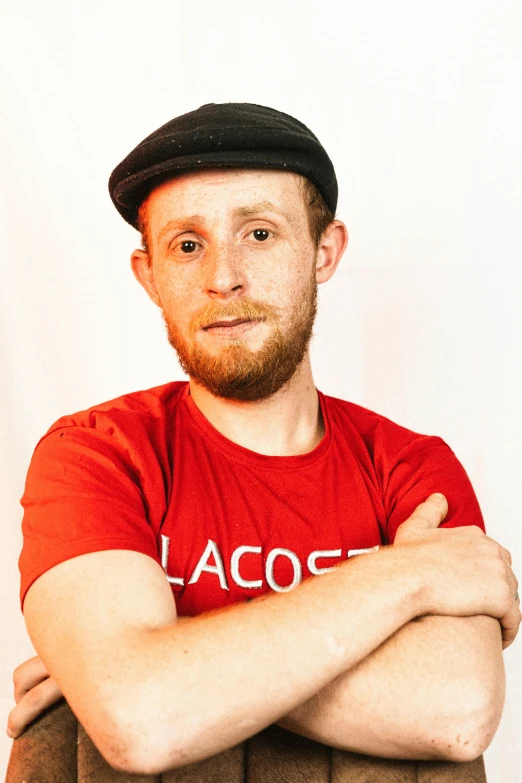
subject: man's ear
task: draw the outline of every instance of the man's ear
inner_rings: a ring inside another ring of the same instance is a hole
[[[332,277],[347,246],[348,242],[348,233],[346,225],[341,220],[333,220],[327,227],[321,238],[317,251],[316,266],[316,280],[317,284],[326,282]]]
[[[131,256],[131,266],[134,274],[137,280],[147,293],[152,301],[159,307],[161,307],[161,301],[156,286],[154,276],[152,261],[148,253],[142,249],[135,249]]]

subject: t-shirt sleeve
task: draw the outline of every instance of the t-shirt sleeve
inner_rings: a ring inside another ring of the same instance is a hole
[[[65,426],[48,433],[37,445],[29,467],[24,494],[21,500],[24,511],[22,524],[23,546],[19,562],[21,577],[21,600],[22,606],[28,588],[42,574],[60,562],[91,552],[112,549],[128,549],[144,553],[159,561],[155,537],[147,518],[147,505],[140,484],[139,472],[132,463],[127,450],[106,432],[94,428],[78,426]]]
[[[397,456],[384,488],[384,499],[387,516],[387,527],[386,531],[387,543],[393,543],[398,527],[409,518],[417,506],[435,492],[444,494],[448,502],[448,512],[440,527],[454,527],[468,525],[475,525],[485,531],[484,520],[474,491],[466,471],[448,445],[440,437],[422,436],[415,439],[401,450]]]

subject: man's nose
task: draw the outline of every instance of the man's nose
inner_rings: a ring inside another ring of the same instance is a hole
[[[223,243],[213,249],[207,256],[205,263],[205,277],[204,281],[206,293],[217,298],[227,298],[243,290],[246,284],[246,280],[244,267],[239,250],[233,246]]]

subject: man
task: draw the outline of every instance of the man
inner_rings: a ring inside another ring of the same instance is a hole
[[[482,517],[468,478],[452,452],[439,438],[418,435],[356,405],[321,395],[314,386],[308,349],[315,314],[317,285],[331,279],[347,244],[346,226],[334,217],[338,189],[331,161],[315,136],[296,119],[271,109],[249,104],[211,104],[171,121],[140,143],[114,171],[108,187],[117,210],[142,233],[143,246],[132,254],[132,272],[162,313],[170,340],[191,380],[125,396],[58,421],[41,440],[33,456],[24,496],[24,549],[21,556],[22,600],[28,631],[39,655],[16,672],[16,706],[9,723],[15,736],[41,709],[63,694],[106,759],[118,769],[151,774],[216,754],[274,723],[333,746],[386,757],[467,760],[479,756],[492,738],[502,711],[504,682],[501,650],[514,640],[520,621],[517,586],[508,552],[484,535]]]

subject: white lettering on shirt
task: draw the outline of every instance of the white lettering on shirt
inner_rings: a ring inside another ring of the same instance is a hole
[[[302,574],[302,570],[300,561],[297,555],[289,549],[281,548],[274,548],[268,555],[266,563],[266,580],[271,589],[277,592],[285,592],[292,589],[301,582]],[[280,586],[275,580],[273,570],[276,557],[284,556],[288,558],[292,564],[294,572],[294,576],[292,582],[287,586]]]
[[[362,554],[367,553],[369,553],[377,551],[380,547],[379,545],[374,546],[374,547],[358,549],[348,550],[347,555],[348,558]]]
[[[311,552],[307,560],[307,565],[308,569],[312,575],[317,575],[334,570],[334,566],[319,568],[315,562],[320,558],[328,558],[341,557],[342,549],[337,550],[320,550]]]
[[[164,570],[167,577],[168,582],[175,585],[184,586],[184,579],[182,578],[169,576],[167,571],[168,569],[168,560],[170,545],[170,538],[161,534],[161,565]]]
[[[274,548],[268,553],[265,566],[265,575],[266,581],[270,588],[277,592],[285,592],[291,590],[302,581],[302,567],[301,562],[297,554],[291,550],[284,548]],[[229,591],[223,560],[218,544],[214,541],[209,539],[206,546],[187,584],[197,584],[202,572],[206,572],[217,575],[221,588]],[[262,589],[264,580],[247,580],[240,574],[240,560],[247,554],[260,555],[262,551],[262,546],[243,545],[236,548],[231,555],[230,572],[233,582],[239,587],[247,589]],[[335,566],[318,566],[317,561],[324,558],[339,558],[343,555],[341,549],[334,550],[314,550],[307,557],[307,567],[311,575],[318,575],[334,570]],[[274,571],[275,560],[279,557],[285,557],[291,562],[293,570],[293,577],[291,583],[286,586],[281,585],[275,580]],[[173,577],[168,574],[168,562],[170,547],[170,537],[161,534],[161,563],[170,584],[185,587],[185,580],[181,577]],[[347,550],[347,558],[363,554],[378,551],[379,545],[368,548]],[[209,564],[210,556],[214,557],[215,565]]]
[[[202,572],[214,573],[218,575],[221,588],[225,590],[229,589],[226,578],[223,562],[218,545],[214,541],[209,539],[207,545],[190,578],[188,584],[193,584],[197,582]],[[208,562],[210,555],[214,555],[215,565],[210,565]]]
[[[259,546],[240,546],[234,550],[231,559],[231,576],[235,583],[240,587],[250,589],[257,589],[261,588],[263,583],[262,580],[246,580],[241,577],[239,570],[239,562],[241,557],[248,552],[255,554],[260,554],[263,549]]]

